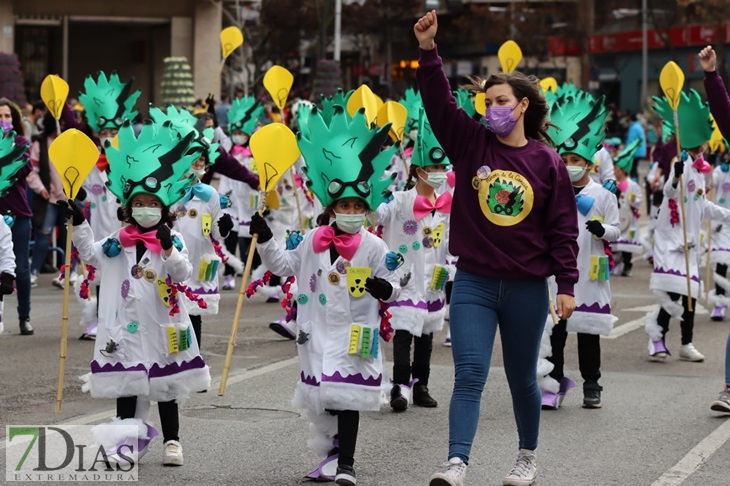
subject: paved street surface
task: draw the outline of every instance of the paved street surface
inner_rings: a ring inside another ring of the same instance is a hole
[[[696,321],[695,346],[708,357],[704,363],[681,362],[676,358],[679,346],[679,325],[673,320],[667,342],[674,355],[665,363],[650,363],[645,359],[647,338],[638,321],[656,304],[648,289],[649,263],[637,260],[631,278],[613,277],[614,309],[620,319],[611,338],[603,339],[603,409],[582,410],[575,336],[568,338],[566,372],[579,384],[559,410],[543,412],[538,462],[540,486],[605,485],[728,485],[730,422],[708,409],[722,386],[724,353],[730,322],[714,323],[702,307]],[[226,396],[217,397],[217,382],[222,369],[232,317],[238,293],[225,292],[219,317],[204,319],[202,351],[216,381],[210,393],[194,395],[183,407],[180,434],[185,453],[184,468],[162,468],[162,440],[156,439],[140,466],[141,484],[223,484],[280,486],[303,484],[302,477],[319,462],[307,447],[308,431],[306,417],[289,404],[298,374],[294,345],[270,332],[266,325],[282,313],[278,304],[267,304],[259,295],[245,303]],[[18,336],[14,296],[8,297],[4,308],[6,332],[0,336],[0,424],[92,424],[110,420],[115,412],[113,401],[94,400],[80,391],[78,376],[87,372],[93,344],[77,340],[80,307],[72,302],[63,409],[61,414],[54,413],[63,293],[50,285],[51,276],[43,275],[33,293],[32,323],[37,333],[30,337]],[[431,391],[440,404],[436,409],[413,408],[398,416],[384,407],[380,413],[363,414],[356,458],[359,485],[423,486],[446,457],[448,437],[448,403],[453,382],[453,368],[449,348],[442,347],[443,333],[435,337]],[[467,485],[498,485],[515,458],[517,437],[498,343],[491,373],[482,403],[481,419],[467,476]],[[0,467],[4,470],[5,456],[0,450]],[[160,423],[155,409],[152,422]]]

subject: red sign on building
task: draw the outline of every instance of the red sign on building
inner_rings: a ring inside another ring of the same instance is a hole
[[[648,30],[647,43],[649,49],[663,49],[669,46],[678,47],[696,46],[710,44],[717,42],[715,25],[690,25],[671,28],[659,31],[652,29]],[[589,53],[602,53],[641,50],[642,46],[642,35],[641,31],[626,32],[594,35],[589,37]],[[721,36],[722,42],[728,42],[728,22],[723,22],[721,26]]]

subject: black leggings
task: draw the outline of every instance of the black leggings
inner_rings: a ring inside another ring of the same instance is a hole
[[[716,271],[721,277],[726,278],[728,268],[729,267],[725,264],[718,263],[716,266]],[[716,288],[716,294],[719,295],[725,295],[726,293],[724,288],[720,286],[717,283],[715,284]]]
[[[179,441],[179,423],[178,404],[175,400],[166,402],[158,402],[158,406],[163,437],[165,443],[171,440]],[[128,397],[121,397],[116,399],[117,416],[121,419],[125,419],[134,418],[136,410],[137,396],[130,396]]]
[[[600,335],[581,333],[577,333],[578,343],[578,349],[579,367],[584,383],[584,389],[600,389],[598,382],[601,376],[600,368],[601,362]],[[567,320],[560,320],[558,324],[553,327],[551,338],[552,356],[547,358],[550,362],[554,364],[554,368],[550,374],[550,376],[559,382],[564,376],[564,350],[567,338]]]
[[[421,385],[428,386],[430,371],[430,364],[433,345],[433,333],[423,335],[416,337],[407,331],[401,330],[397,330],[393,338],[393,353],[394,365],[393,380],[399,384],[409,384],[411,373],[414,378],[418,378]],[[412,340],[414,343],[414,352],[412,366],[410,357],[411,345]]]
[[[190,319],[199,348],[201,347],[202,320],[202,316],[198,315],[189,315]]]
[[[356,447],[359,425],[359,412],[350,410],[341,411],[327,410],[329,413],[337,416],[338,426],[338,432],[336,437],[338,441],[338,466],[346,465],[352,467],[354,464],[354,455]],[[331,454],[336,451],[330,451]]]
[[[688,311],[688,301],[687,296],[682,296],[682,303],[684,310],[682,323],[680,323],[681,331],[681,343],[684,345],[692,343],[695,312],[694,312],[696,301],[696,299],[692,298],[692,311]],[[662,329],[662,336],[665,337],[669,328],[670,314],[661,307],[657,318],[657,322]],[[673,301],[679,301],[679,294],[670,292],[668,294]]]

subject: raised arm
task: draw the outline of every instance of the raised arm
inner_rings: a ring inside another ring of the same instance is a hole
[[[725,138],[730,138],[730,98],[725,87],[722,79],[716,69],[717,57],[715,51],[711,46],[707,46],[700,51],[699,56],[700,62],[704,72],[704,84],[711,112],[715,120],[720,131]]]

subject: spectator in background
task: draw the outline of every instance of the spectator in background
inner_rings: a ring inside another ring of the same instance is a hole
[[[228,111],[232,108],[227,95],[223,94],[221,97],[221,101],[215,109],[215,116],[217,120],[218,125],[226,132],[228,128]]]
[[[634,162],[631,168],[630,176],[634,181],[638,181],[638,167],[640,160],[645,159],[647,155],[647,151],[646,136],[643,125],[641,123],[638,118],[637,113],[632,113],[630,117],[631,124],[629,124],[625,142],[625,146],[629,146],[635,139],[641,139],[642,141],[634,157]]]
[[[45,106],[43,102],[38,102],[34,104],[26,103],[23,112],[23,116],[22,118],[25,129],[25,134],[28,139],[40,134],[42,129],[42,120],[46,110]]]

